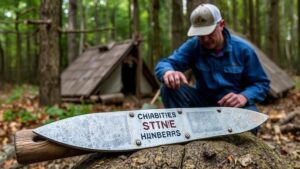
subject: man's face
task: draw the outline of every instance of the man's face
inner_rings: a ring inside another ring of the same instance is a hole
[[[203,36],[198,36],[198,37],[201,42],[201,43],[205,48],[210,49],[219,49],[223,48],[224,44],[224,40],[222,32],[224,27],[224,21],[222,20],[216,27],[215,29],[211,34]]]

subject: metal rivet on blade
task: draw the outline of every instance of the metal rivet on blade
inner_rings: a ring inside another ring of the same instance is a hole
[[[178,114],[182,114],[182,110],[180,109],[177,110]]]
[[[228,132],[232,133],[231,132],[233,131],[232,128],[228,128]]]
[[[221,113],[221,109],[217,109],[217,112],[220,113]]]
[[[186,139],[189,139],[190,138],[190,134],[188,133],[186,133],[185,136]]]
[[[132,112],[130,112],[129,115],[130,117],[134,117],[134,113]]]
[[[142,144],[140,140],[136,140],[136,145],[139,146]]]

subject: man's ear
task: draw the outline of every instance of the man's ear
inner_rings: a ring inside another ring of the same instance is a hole
[[[225,27],[225,23],[224,19],[222,19],[219,24],[223,29]]]

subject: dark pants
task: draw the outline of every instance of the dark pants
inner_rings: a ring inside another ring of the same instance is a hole
[[[192,107],[215,107],[219,106],[216,102],[216,101],[211,100],[208,98],[202,97],[204,96],[200,94],[198,90],[192,87],[186,85],[182,86],[178,89],[171,89],[163,85],[161,88],[161,96],[163,103],[166,108],[182,108],[187,107],[185,108]],[[255,111],[258,111],[256,106],[254,105],[248,105],[244,107],[242,107],[242,108]],[[259,127],[255,128],[255,129],[251,130],[252,133],[256,135]]]

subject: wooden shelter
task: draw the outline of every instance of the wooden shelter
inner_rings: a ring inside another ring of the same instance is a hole
[[[63,101],[80,101],[87,100],[107,102],[115,102],[122,101],[123,95],[131,94],[136,96],[139,98],[147,96],[151,96],[159,89],[159,84],[144,62],[139,62],[140,59],[137,42],[130,40],[120,43],[111,43],[106,46],[94,47],[88,49],[79,57],[62,73],[61,80],[61,92]]]
[[[294,88],[295,85],[293,81],[285,71],[283,70],[278,66],[270,59],[258,48],[255,45],[254,47],[256,52],[259,58],[263,65],[264,69],[266,72],[271,82],[270,84],[270,88],[269,95],[275,98],[279,98],[280,97],[290,89]]]
[[[270,85],[269,97],[270,96],[274,98],[278,98],[282,96],[290,89],[294,88],[295,85],[293,81],[286,72],[277,65],[270,59],[268,57],[265,53],[256,46],[253,44],[246,38],[243,35],[233,31],[234,30],[231,30],[229,31],[236,35],[241,37],[247,41],[248,43],[252,45],[255,50],[255,51],[267,74],[271,82]]]

